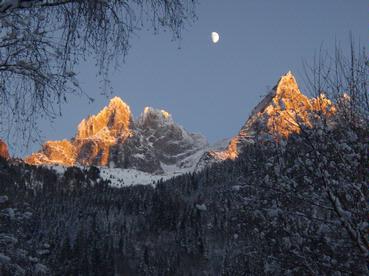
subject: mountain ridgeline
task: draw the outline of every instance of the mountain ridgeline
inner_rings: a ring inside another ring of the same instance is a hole
[[[312,112],[323,111],[325,115],[333,114],[335,108],[330,100],[321,95],[316,98],[308,98],[300,92],[294,76],[289,71],[252,111],[251,115],[237,135],[231,139],[229,145],[224,149],[213,149],[202,135],[189,133],[183,127],[176,124],[168,112],[147,107],[137,120],[135,121],[128,105],[116,96],[110,101],[109,105],[97,114],[82,120],[78,127],[75,137],[70,140],[54,141],[49,141],[45,143],[40,151],[25,158],[26,162],[33,165],[48,164],[58,164],[66,166],[80,165],[87,166],[94,165],[114,168],[133,169],[154,174],[163,174],[167,172],[166,168],[175,169],[184,173],[195,170],[199,171],[212,163],[236,158],[244,146],[259,140],[267,141],[273,139],[286,138],[291,134],[300,132],[300,124],[311,126],[310,117]]]
[[[181,168],[192,167],[192,163],[188,161],[188,157],[195,155],[207,146],[207,141],[203,136],[187,132],[184,128],[176,124],[168,112],[147,107],[138,119],[134,122],[129,106],[116,96],[110,101],[109,105],[97,114],[82,120],[78,127],[75,137],[70,140],[54,141],[49,141],[44,144],[42,150],[25,158],[26,163],[37,165],[42,164],[58,164],[67,166],[80,165],[88,166],[92,165],[126,169],[131,168],[141,171],[156,174],[164,173],[165,166],[177,166]]]
[[[263,142],[285,138],[294,133],[300,133],[301,129],[301,125],[311,126],[311,115],[315,113],[320,112],[329,117],[334,112],[335,108],[331,101],[322,94],[315,98],[309,98],[300,92],[295,78],[291,72],[281,77],[277,84],[262,100],[252,111],[250,116],[238,134],[232,138],[227,148],[222,151],[209,151],[206,158],[214,161],[230,159],[236,159],[244,146],[250,143]]]
[[[364,122],[356,124],[346,119],[338,106],[323,95],[311,99],[301,93],[292,74],[288,73],[281,78],[276,86],[255,108],[237,135],[221,148],[208,146],[203,136],[192,134],[175,124],[167,112],[147,108],[137,120],[133,119],[128,106],[116,97],[98,114],[81,121],[74,139],[44,143],[42,150],[26,158],[24,162],[0,157],[0,275],[107,275],[190,276],[231,275],[368,275],[369,227],[367,216],[369,212],[369,149],[368,124]],[[158,178],[152,182],[118,188],[101,175],[106,166],[120,171],[140,170]],[[160,178],[174,168],[181,173],[175,177]],[[49,166],[60,163],[65,166]]]

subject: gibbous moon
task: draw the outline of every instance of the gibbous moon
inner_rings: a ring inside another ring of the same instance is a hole
[[[220,38],[219,34],[216,32],[212,32],[211,35],[212,42],[215,44],[216,42],[217,44]]]

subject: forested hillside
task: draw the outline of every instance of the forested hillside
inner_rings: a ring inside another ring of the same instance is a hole
[[[301,127],[301,133],[292,135],[286,140],[276,142],[272,141],[249,145],[236,160],[216,164],[200,173],[188,174],[151,186],[136,186],[121,188],[110,187],[108,182],[100,180],[98,168],[92,167],[85,170],[71,166],[64,174],[42,167],[35,167],[13,161],[1,160],[0,179],[0,194],[8,197],[1,212],[1,271],[3,275],[29,275],[33,273],[48,275],[368,275],[368,226],[369,172],[367,128],[342,123],[326,125],[317,121],[313,128]],[[3,237],[10,236],[17,239],[11,242]]]

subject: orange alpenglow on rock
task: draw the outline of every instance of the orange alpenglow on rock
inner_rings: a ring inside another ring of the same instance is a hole
[[[58,164],[70,166],[75,164],[90,165],[99,165],[104,166],[108,165],[110,147],[119,139],[121,141],[127,139],[131,134],[130,126],[132,121],[132,115],[129,106],[119,98],[116,97],[110,100],[109,105],[96,115],[94,115],[82,120],[78,127],[76,135],[71,141],[66,140],[58,141],[48,141],[43,145],[42,150],[25,158],[26,163],[38,165],[43,164]]]
[[[46,164],[58,164],[67,166],[84,165],[106,166],[115,168],[134,169],[155,174],[163,174],[165,170],[182,169],[190,170],[207,146],[207,140],[201,135],[187,132],[182,126],[175,124],[170,113],[164,110],[146,107],[143,113],[134,122],[129,106],[116,96],[115,98],[111,99],[108,106],[104,108],[97,114],[82,120],[78,127],[75,137],[70,140],[54,141],[49,141],[45,143],[40,151],[25,158],[26,163],[37,165]]]
[[[10,157],[7,144],[2,140],[0,138],[0,157],[1,157],[5,159],[9,159]]]
[[[232,138],[226,150],[218,152],[209,152],[210,155],[217,159],[224,160],[237,158],[240,150],[244,145],[255,142],[257,140],[266,140],[270,139],[277,140],[286,138],[291,134],[300,132],[300,125],[312,126],[310,119],[312,114],[317,114],[321,113],[325,115],[333,114],[335,109],[331,101],[324,96],[323,94],[316,98],[309,98],[302,94],[292,73],[288,72],[287,74],[281,77],[278,83],[253,110],[250,117],[240,131],[239,134]]]
[[[93,115],[87,118],[82,120],[78,127],[77,133],[75,139],[79,140],[88,139],[94,137],[98,139],[103,139],[105,140],[110,138],[113,140],[119,136],[126,135],[130,133],[130,125],[132,121],[132,115],[129,106],[125,103],[118,97],[113,97],[110,101],[109,105],[106,107],[96,115]]]
[[[132,168],[152,173],[163,173],[165,168],[174,165],[185,167],[193,163],[189,158],[192,154],[196,155],[200,150],[204,150],[207,145],[206,139],[200,135],[189,133],[182,127],[175,124],[171,116],[168,112],[147,107],[138,119],[134,122],[129,106],[116,96],[111,100],[107,106],[96,115],[90,116],[79,124],[75,137],[70,140],[54,141],[49,141],[45,143],[40,151],[25,158],[26,162],[30,164],[59,164],[69,166],[78,164],[83,165],[93,165],[126,168]],[[312,126],[311,117],[318,115],[330,115],[335,113],[335,108],[331,101],[322,94],[316,98],[309,98],[302,94],[292,73],[288,71],[286,75],[282,76],[277,84],[254,109],[237,136],[232,138],[227,148],[221,151],[207,151],[202,160],[217,160],[236,159],[244,146],[259,141],[263,142],[272,140],[278,141],[301,131],[300,125]]]

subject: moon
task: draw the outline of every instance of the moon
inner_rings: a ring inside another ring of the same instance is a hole
[[[211,35],[212,42],[215,44],[219,42],[220,38],[219,34],[216,32],[212,32]]]

